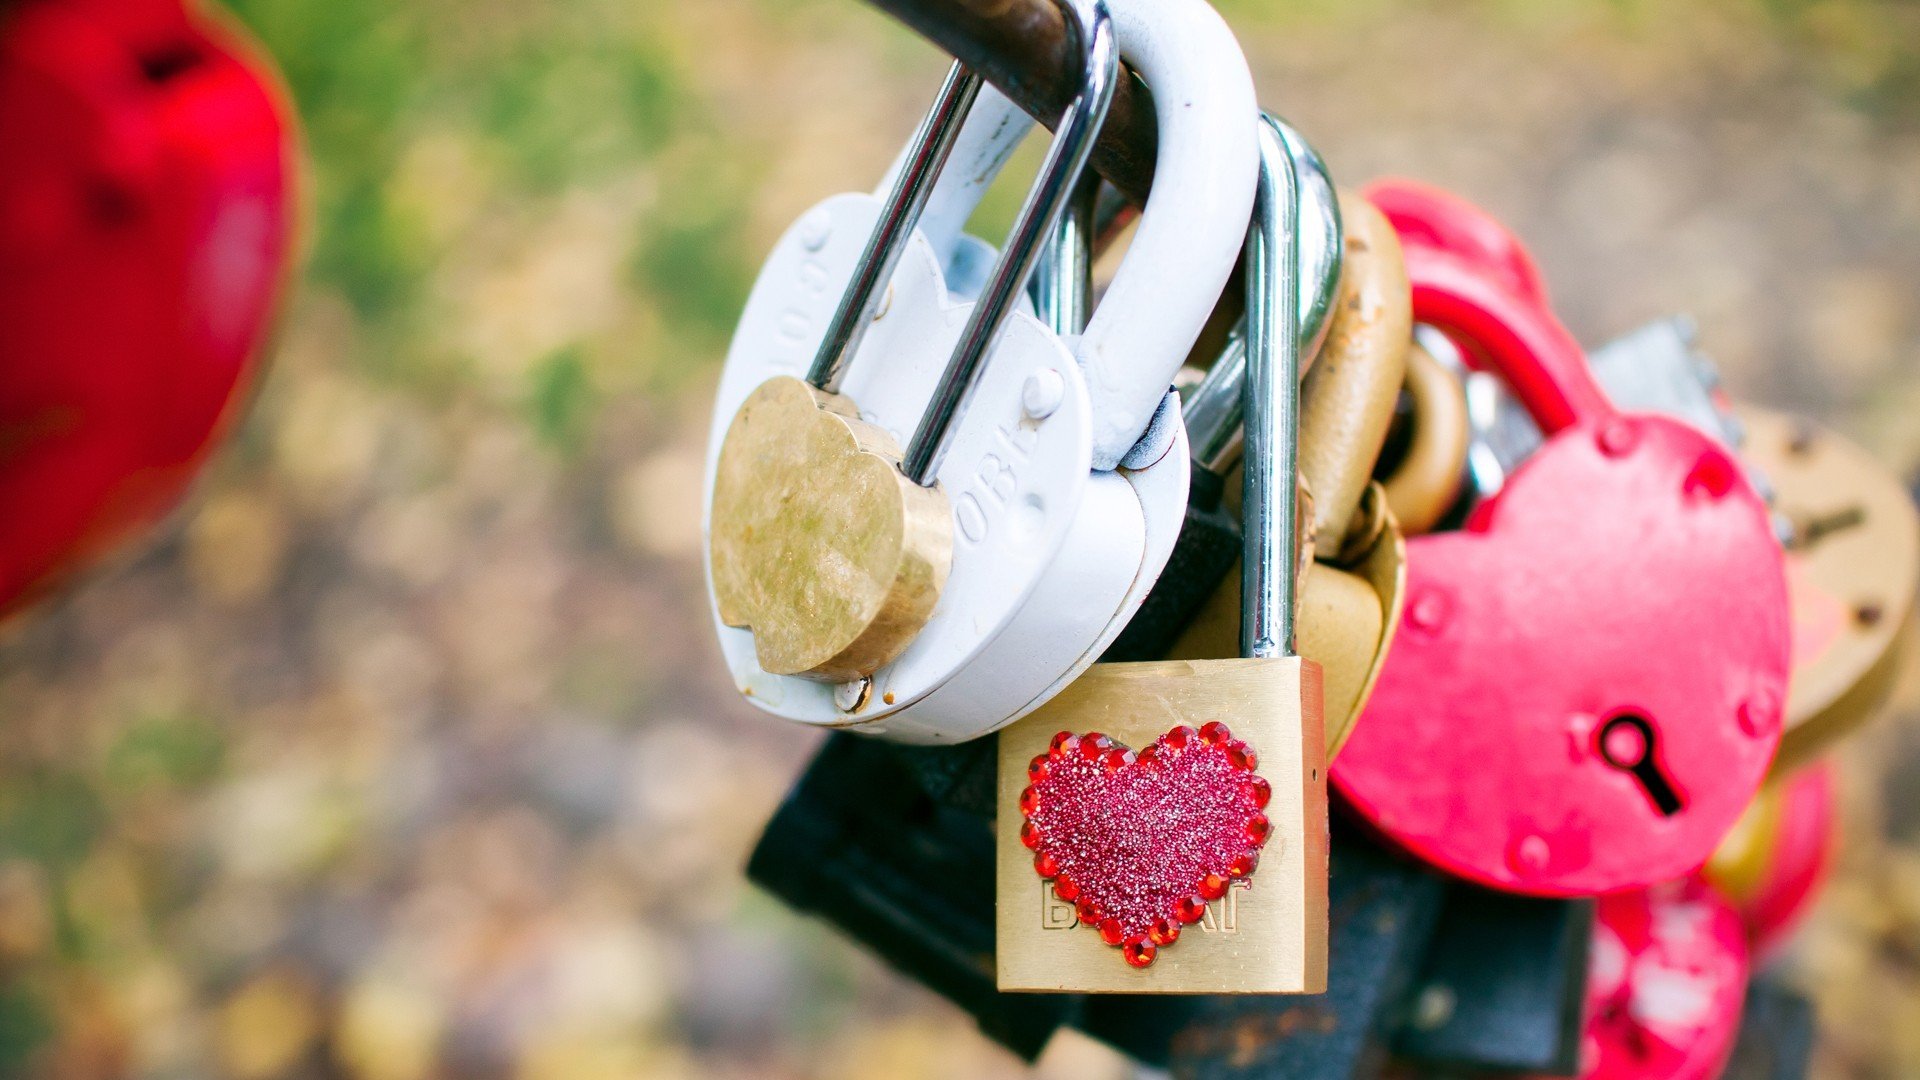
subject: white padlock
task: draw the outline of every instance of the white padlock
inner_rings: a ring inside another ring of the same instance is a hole
[[[735,683],[755,706],[789,719],[918,742],[955,742],[989,733],[1036,707],[1094,658],[1098,644],[1116,632],[1163,567],[1183,517],[1187,478],[1185,434],[1167,390],[1233,268],[1252,204],[1258,129],[1251,78],[1232,35],[1204,0],[1112,0],[1120,51],[1155,92],[1161,143],[1154,189],[1126,262],[1081,338],[1065,342],[1024,309],[1009,313],[935,472],[954,512],[955,547],[948,582],[926,626],[901,655],[863,684],[835,686],[759,669],[750,632],[716,624]],[[869,325],[846,363],[842,389],[868,419],[908,442],[970,314],[983,260],[980,242],[962,238],[959,228],[1029,122],[1003,97],[983,92],[915,230],[907,237]],[[778,242],[748,300],[722,376],[709,451],[709,482],[726,425],[747,395],[770,376],[806,373],[887,203],[874,195],[835,195],[806,213]]]

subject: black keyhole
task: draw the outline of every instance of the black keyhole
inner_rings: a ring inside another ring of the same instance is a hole
[[[1645,717],[1630,712],[1611,718],[1598,732],[1598,742],[1601,756],[1610,766],[1632,774],[1663,816],[1671,816],[1679,812],[1683,804],[1680,794],[1665,774],[1659,762],[1657,734],[1653,726]]]

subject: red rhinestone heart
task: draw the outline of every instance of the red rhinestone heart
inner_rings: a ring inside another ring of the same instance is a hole
[[[1271,826],[1262,811],[1270,789],[1254,772],[1258,763],[1256,752],[1216,720],[1197,730],[1181,724],[1136,753],[1101,734],[1060,732],[1028,771],[1033,782],[1020,796],[1022,842],[1035,851],[1035,872],[1054,883],[1055,894],[1076,906],[1081,922],[1097,929],[1106,943],[1121,947],[1126,963],[1142,969],[1152,963],[1159,949],[1175,944],[1181,925],[1199,921],[1209,901],[1224,895],[1228,880],[1252,873]]]

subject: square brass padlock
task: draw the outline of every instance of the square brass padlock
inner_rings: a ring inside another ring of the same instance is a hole
[[[1165,993],[1321,993],[1326,983],[1327,857],[1326,777],[1320,667],[1300,657],[1098,664],[1040,710],[1001,733],[997,881],[998,983],[1000,990]],[[1253,873],[1237,879],[1145,967],[1130,966],[1094,927],[1080,925],[1075,906],[1057,897],[1053,882],[1035,873],[1035,853],[1017,840],[1031,760],[1048,755],[1052,739],[1061,731],[1098,732],[1137,752],[1180,725],[1196,731],[1216,719],[1258,754],[1257,771],[1272,792],[1263,810],[1271,828]]]
[[[1297,173],[1280,134],[1269,117],[1260,124],[1260,179],[1247,247],[1248,345],[1244,385],[1244,434],[1241,659],[1096,664],[1046,705],[1000,733],[997,809],[997,980],[1000,990],[1130,993],[1323,993],[1326,985],[1328,837],[1323,671],[1295,650],[1299,355]]]

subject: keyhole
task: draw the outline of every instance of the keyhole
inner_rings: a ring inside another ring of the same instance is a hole
[[[1645,717],[1632,713],[1623,713],[1612,718],[1600,729],[1598,738],[1601,757],[1611,766],[1631,774],[1663,816],[1672,816],[1682,808],[1682,799],[1659,763],[1656,730]]]

